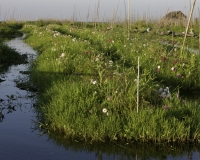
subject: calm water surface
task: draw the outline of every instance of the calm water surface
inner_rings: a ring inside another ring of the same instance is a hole
[[[15,81],[21,79],[28,79],[28,76],[20,73],[20,71],[27,71],[29,66],[30,65],[19,65],[15,66],[12,66],[7,73],[0,75],[0,78],[6,80],[0,83],[0,99],[4,100],[0,102],[0,109],[5,108],[1,111],[5,118],[3,120],[0,124],[0,159],[5,160],[12,160],[16,159],[23,160],[33,160],[37,159],[46,160],[62,160],[66,159],[73,160],[85,159],[90,160],[118,160],[133,159],[137,160],[148,159],[154,160],[155,159],[180,160],[200,160],[199,151],[200,151],[200,147],[196,146],[191,146],[185,145],[177,147],[169,146],[171,147],[162,147],[147,145],[140,146],[134,145],[130,146],[114,145],[87,145],[76,141],[72,142],[67,141],[57,135],[49,136],[45,134],[41,135],[39,130],[35,129],[35,123],[37,115],[34,110],[35,94],[28,91],[22,90],[16,87]],[[36,56],[36,52],[29,46],[23,43],[22,38],[16,38],[6,43],[11,47],[16,48],[16,50],[23,54],[27,53],[30,62]]]

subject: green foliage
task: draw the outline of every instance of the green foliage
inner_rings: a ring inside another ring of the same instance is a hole
[[[168,36],[162,38],[153,33],[131,33],[131,38],[127,39],[126,32],[123,24],[119,24],[111,29],[107,29],[108,24],[101,24],[96,29],[90,24],[85,25],[80,23],[75,24],[65,23],[61,24],[53,23],[40,22],[25,24],[22,30],[27,34],[26,42],[33,46],[38,52],[38,59],[33,63],[31,77],[40,90],[37,108],[40,114],[40,119],[45,129],[49,132],[59,132],[71,137],[77,137],[85,141],[91,140],[92,141],[125,141],[129,140],[138,141],[169,142],[198,141],[200,125],[198,125],[200,120],[198,116],[199,103],[189,99],[183,99],[181,96],[183,91],[190,93],[200,87],[200,80],[199,55],[195,55],[186,50],[181,56],[179,50],[169,46],[165,46],[160,42]],[[138,56],[140,57],[139,102],[139,113],[136,112],[137,100],[137,92]],[[139,22],[134,25],[146,27],[153,24],[146,24]]]
[[[22,35],[20,34],[22,33],[17,30],[21,29],[23,25],[22,24],[22,23],[17,22],[13,21],[9,22],[10,21],[6,22],[0,22],[0,35],[3,36],[17,36]]]
[[[8,21],[6,22],[0,22],[0,37],[1,35],[0,42],[0,72],[6,71],[10,65],[15,65],[23,63],[27,63],[27,56],[25,55],[21,55],[16,51],[15,50],[8,47],[3,43],[3,40],[14,37],[19,36],[20,36],[23,34],[18,30],[22,28],[23,24],[18,22],[12,21]]]

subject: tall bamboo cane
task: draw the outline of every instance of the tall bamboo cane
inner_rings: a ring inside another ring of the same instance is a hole
[[[187,35],[188,30],[190,23],[193,12],[196,1],[197,0],[194,0],[194,1],[191,8],[190,13],[190,14],[187,26],[185,32],[185,34],[182,46],[181,51],[181,56],[184,48],[184,47]]]
[[[139,84],[140,76],[139,78],[140,74],[140,68],[139,70],[140,62],[139,64],[140,60],[140,57],[138,57],[138,70],[137,83],[137,114],[139,110]]]
[[[128,0],[128,40],[130,36],[130,0]]]

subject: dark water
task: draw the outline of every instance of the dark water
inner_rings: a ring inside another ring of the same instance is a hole
[[[51,135],[41,134],[39,129],[35,129],[35,123],[37,115],[34,109],[35,98],[36,96],[34,93],[17,88],[15,81],[21,79],[28,79],[28,76],[20,73],[20,71],[27,71],[29,66],[27,65],[19,65],[15,66],[12,66],[7,73],[0,75],[0,78],[6,81],[0,83],[0,99],[4,100],[0,102],[0,109],[4,109],[0,113],[4,114],[4,118],[0,124],[0,159],[5,160],[12,160],[16,159],[23,160],[33,160],[37,159],[42,160],[62,160],[66,159],[73,160],[85,159],[90,160],[118,160],[133,159],[137,160],[148,159],[185,160],[199,160],[200,158],[199,152],[200,148],[199,146],[192,146],[187,144],[176,146],[171,145],[169,146],[141,145],[127,144],[121,145],[117,144],[113,145],[109,144],[93,144],[87,145],[74,140],[72,141],[65,139],[61,136],[55,134]],[[30,62],[37,54],[28,45],[24,44],[21,38],[16,38],[6,43],[11,47],[16,48],[19,52],[28,54]]]

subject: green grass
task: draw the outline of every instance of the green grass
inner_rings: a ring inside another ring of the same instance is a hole
[[[27,35],[25,41],[38,51],[38,58],[33,62],[31,78],[38,87],[38,97],[37,108],[39,115],[40,127],[44,129],[49,133],[53,132],[59,133],[72,138],[78,138],[84,141],[120,141],[169,142],[183,142],[188,141],[199,142],[200,125],[199,110],[200,106],[197,99],[189,99],[188,95],[198,95],[198,90],[200,86],[200,70],[199,66],[200,60],[199,56],[185,50],[180,56],[180,50],[167,46],[162,45],[160,41],[164,39],[170,40],[172,36],[159,36],[152,31],[151,33],[138,33],[131,32],[131,37],[127,40],[127,31],[124,24],[116,24],[111,30],[107,30],[108,24],[104,23],[98,25],[96,30],[93,24],[75,23],[72,24],[68,22],[59,23],[41,22],[34,23],[26,23],[22,29]],[[139,113],[136,112],[137,100],[137,79],[138,69],[137,65],[138,55],[140,58],[140,94]],[[160,92],[160,87],[165,89],[169,86],[170,95],[165,91]],[[183,37],[175,37],[175,40],[181,42]],[[155,31],[157,25],[149,24]],[[197,39],[193,38],[191,42],[199,43]],[[148,27],[138,23],[137,26],[144,27]],[[160,28],[163,30],[167,28]]]
[[[21,22],[11,21],[3,21],[5,22],[0,22],[0,33],[1,37],[5,37],[3,38],[10,37],[14,37],[22,35],[23,34],[19,31],[22,27],[23,26]]]
[[[23,63],[27,63],[27,55],[21,55],[14,49],[9,48],[4,42],[9,39],[17,36],[21,36],[23,34],[18,30],[22,28],[22,24],[17,22],[1,22],[0,25],[0,37],[1,35],[0,42],[0,73],[4,72],[8,70],[9,66],[14,65],[20,64]]]

